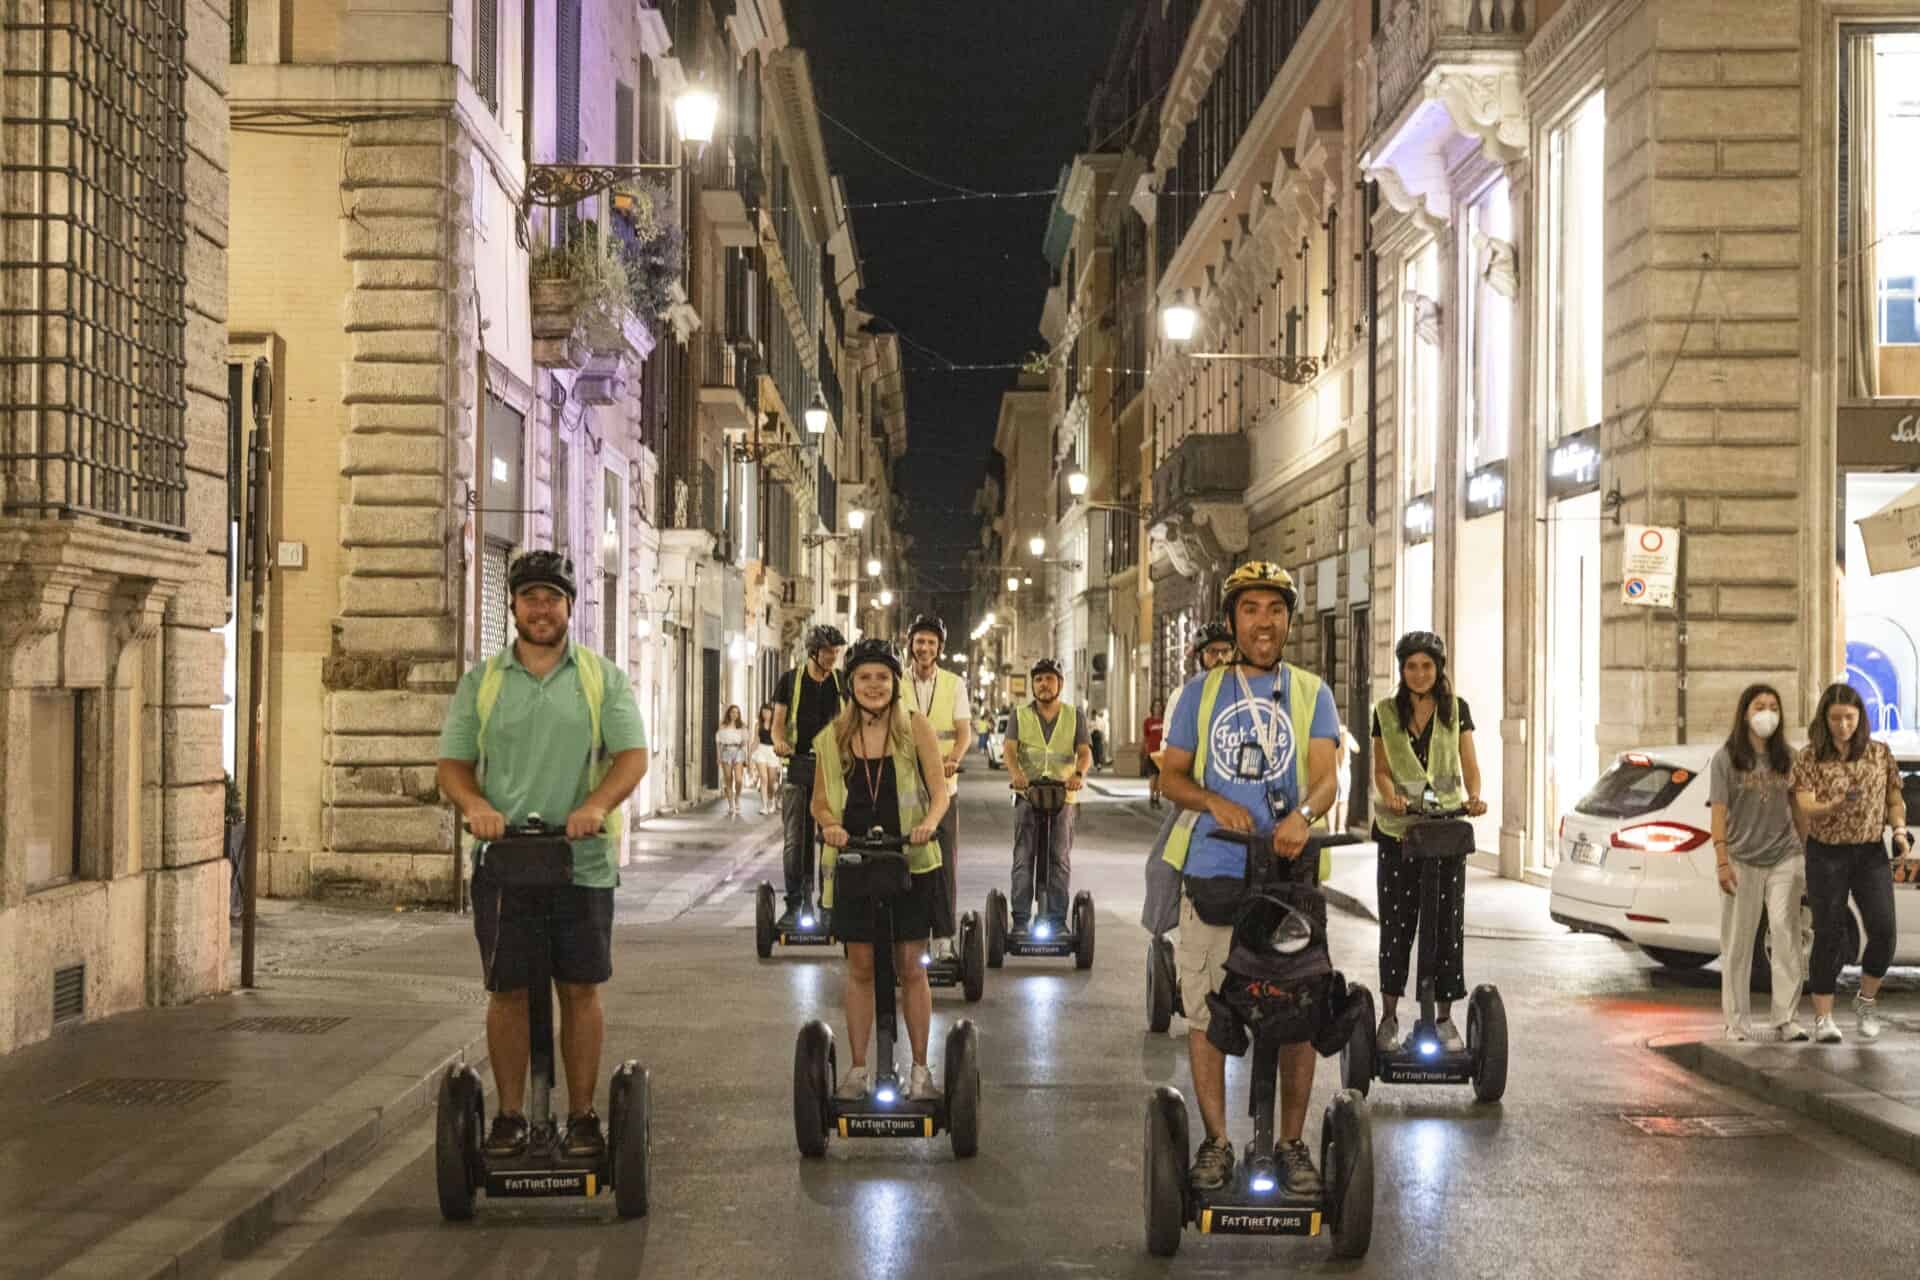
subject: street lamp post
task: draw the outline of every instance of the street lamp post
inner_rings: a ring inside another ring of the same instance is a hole
[[[1188,359],[1231,361],[1247,364],[1292,385],[1306,385],[1319,375],[1319,362],[1315,357],[1286,354],[1268,354],[1225,352],[1187,352]],[[1186,290],[1176,292],[1174,300],[1161,309],[1161,334],[1170,344],[1183,345],[1193,339],[1198,329],[1198,313],[1188,300]]]

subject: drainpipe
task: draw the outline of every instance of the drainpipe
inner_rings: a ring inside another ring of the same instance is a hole
[[[1378,306],[1378,257],[1374,249],[1373,216],[1378,204],[1378,190],[1376,182],[1363,183],[1363,251],[1365,266],[1368,358],[1366,370],[1367,418],[1366,492],[1365,509],[1370,528],[1377,523],[1378,407],[1377,389]]]

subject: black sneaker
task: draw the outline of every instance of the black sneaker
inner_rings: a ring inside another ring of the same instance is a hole
[[[1224,1187],[1232,1176],[1235,1158],[1231,1144],[1226,1139],[1208,1139],[1203,1141],[1194,1158],[1191,1173],[1191,1184],[1198,1191],[1213,1191]]]
[[[564,1156],[571,1159],[598,1159],[605,1155],[607,1148],[599,1117],[590,1108],[586,1113],[570,1118],[561,1151]]]
[[[1324,1194],[1323,1183],[1314,1166],[1311,1154],[1303,1140],[1297,1139],[1280,1144],[1277,1154],[1282,1168],[1284,1189],[1287,1195],[1298,1198],[1316,1198]]]
[[[522,1157],[528,1149],[530,1132],[528,1122],[523,1115],[502,1112],[495,1116],[491,1129],[483,1147],[484,1154],[491,1158],[508,1159]]]
[[[789,906],[777,919],[775,923],[776,932],[786,933],[795,931],[797,923],[797,910]]]

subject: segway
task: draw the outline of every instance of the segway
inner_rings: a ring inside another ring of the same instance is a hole
[[[779,913],[776,905],[780,896],[768,881],[762,880],[756,892],[755,951],[760,959],[771,958],[776,944],[788,947],[822,947],[834,944],[829,910],[820,904],[824,901],[822,863],[819,856],[810,806],[803,802],[801,841],[804,857],[808,859],[802,903],[795,916],[792,928],[783,930],[778,925]],[[798,786],[810,796],[815,764],[813,756],[790,756],[787,765],[788,784]]]
[[[606,1154],[597,1160],[566,1157],[550,1105],[555,1076],[551,959],[543,913],[525,921],[532,934],[528,996],[531,1060],[526,1111],[530,1140],[523,1156],[492,1158],[483,1151],[484,1108],[482,1082],[473,1068],[463,1062],[452,1064],[439,1082],[436,1125],[436,1182],[441,1214],[450,1221],[466,1221],[474,1216],[476,1198],[567,1197],[595,1199],[611,1189],[620,1218],[642,1217],[648,1212],[651,1126],[650,1074],[634,1060],[625,1060],[614,1072],[610,1085]],[[490,884],[545,891],[572,883],[572,853],[563,828],[546,826],[536,813],[522,826],[508,828],[503,838],[486,844],[476,857],[476,869],[484,868]]]
[[[967,1003],[979,1002],[984,992],[985,956],[984,931],[980,916],[973,912],[966,912],[957,919],[951,948],[942,949],[931,947],[922,959],[930,986],[936,989],[959,987]],[[946,867],[946,872],[957,883],[957,867]]]
[[[1033,843],[1033,914],[1027,926],[1016,931],[1012,924],[1008,897],[996,889],[989,891],[986,903],[986,961],[990,968],[1000,968],[1007,956],[1038,957],[1074,957],[1076,969],[1089,970],[1094,960],[1095,918],[1093,897],[1086,889],[1074,894],[1067,921],[1054,920],[1045,915],[1051,860],[1052,818],[1065,806],[1067,789],[1064,781],[1045,778],[1032,781],[1024,793],[1036,821],[1037,835]]]
[[[835,858],[835,901],[864,896],[877,898],[874,942],[875,1041],[873,1088],[867,1097],[849,1102],[837,1099],[837,1061],[833,1032],[824,1020],[812,1020],[799,1029],[794,1060],[794,1121],[797,1146],[803,1157],[823,1157],[833,1134],[846,1138],[931,1138],[946,1131],[955,1157],[970,1158],[978,1151],[980,1094],[978,1035],[974,1022],[963,1018],[953,1025],[946,1038],[943,1097],[928,1101],[910,1100],[894,1057],[898,1031],[891,900],[911,889],[904,839],[873,828],[865,837],[853,837]]]
[[[1146,1111],[1144,1186],[1146,1240],[1150,1254],[1166,1258],[1178,1252],[1184,1229],[1191,1224],[1204,1234],[1280,1236],[1328,1236],[1332,1256],[1343,1259],[1362,1258],[1370,1246],[1374,1205],[1374,1179],[1370,1119],[1365,1096],[1352,1088],[1341,1089],[1324,1110],[1320,1138],[1321,1196],[1304,1198],[1287,1195],[1275,1152],[1275,1119],[1280,1041],[1255,1033],[1250,1074],[1250,1112],[1256,1127],[1230,1182],[1209,1192],[1191,1186],[1191,1152],[1186,1101],[1178,1089],[1165,1085],[1155,1088]],[[1269,836],[1217,831],[1214,837],[1264,850]],[[1311,839],[1300,856],[1317,858],[1324,839]]]
[[[1411,1032],[1394,1052],[1381,1054],[1376,1046],[1376,1013],[1369,993],[1363,1012],[1341,1054],[1343,1084],[1366,1095],[1373,1079],[1395,1084],[1472,1085],[1478,1102],[1495,1102],[1503,1096],[1508,1074],[1508,1027],[1502,999],[1496,986],[1482,983],[1469,996],[1465,1049],[1450,1054],[1442,1048],[1438,1034],[1435,989],[1440,933],[1438,922],[1439,876],[1463,861],[1475,848],[1474,830],[1461,810],[1437,811],[1430,787],[1402,844],[1403,855],[1420,863],[1421,902],[1418,932],[1419,976],[1417,987],[1420,1015]]]

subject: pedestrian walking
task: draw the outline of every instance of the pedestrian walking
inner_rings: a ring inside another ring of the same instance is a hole
[[[1089,722],[1089,741],[1093,767],[1097,769],[1105,767],[1107,763],[1106,746],[1108,729],[1106,713],[1104,709],[1093,712]]]
[[[1342,722],[1339,729],[1340,746],[1336,761],[1337,777],[1337,790],[1335,803],[1330,813],[1330,830],[1335,833],[1346,832],[1350,818],[1351,772],[1350,764],[1353,755],[1359,748],[1359,744],[1346,724]]]
[[[771,702],[763,702],[758,713],[757,739],[750,759],[760,794],[760,815],[764,817],[774,810],[777,795],[781,764],[774,748],[773,727],[775,708]]]
[[[1794,824],[1789,783],[1794,762],[1782,729],[1782,706],[1777,690],[1768,684],[1752,684],[1740,694],[1731,732],[1709,764],[1709,803],[1721,901],[1722,1003],[1726,1038],[1735,1042],[1756,1038],[1749,1023],[1751,975],[1757,930],[1764,910],[1768,926],[1772,995],[1767,1039],[1790,1043],[1808,1040],[1808,1031],[1793,1020],[1804,976],[1800,940],[1806,862],[1802,839]]]
[[[728,817],[740,817],[740,803],[749,754],[748,732],[741,709],[737,704],[730,704],[725,711],[721,725],[716,734],[716,743],[723,795],[727,803]]]
[[[1834,683],[1822,693],[1809,732],[1809,743],[1797,756],[1790,779],[1796,827],[1806,840],[1806,882],[1813,915],[1814,938],[1809,983],[1816,1018],[1813,1038],[1820,1043],[1839,1043],[1843,1038],[1832,1015],[1837,976],[1847,957],[1843,954],[1848,897],[1857,905],[1866,934],[1859,991],[1854,1002],[1857,1034],[1865,1041],[1876,1040],[1883,1030],[1876,998],[1893,953],[1896,928],[1891,869],[1884,839],[1890,826],[1895,854],[1904,857],[1911,849],[1898,769],[1888,745],[1871,739],[1861,696],[1846,683]]]

